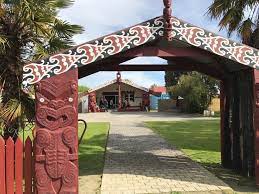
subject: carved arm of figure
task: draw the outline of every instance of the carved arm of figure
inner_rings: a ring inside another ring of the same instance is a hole
[[[43,152],[44,148],[47,148],[50,144],[52,138],[51,137],[50,133],[45,130],[47,129],[40,129],[42,130],[38,130],[36,136],[36,151],[35,158],[37,162],[44,161],[45,161],[46,156],[42,154],[44,153]]]

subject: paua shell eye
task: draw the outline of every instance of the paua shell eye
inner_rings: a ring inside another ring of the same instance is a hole
[[[40,98],[39,100],[41,103],[45,102],[45,99],[44,98]]]
[[[68,100],[69,102],[73,102],[73,98],[71,96]]]

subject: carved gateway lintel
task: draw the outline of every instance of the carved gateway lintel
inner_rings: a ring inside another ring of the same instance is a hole
[[[36,86],[36,127],[35,150],[35,177],[36,181],[35,188],[37,194],[54,194],[58,193],[63,194],[76,194],[78,191],[78,155],[77,120],[77,70],[72,70],[72,71],[41,81]]]

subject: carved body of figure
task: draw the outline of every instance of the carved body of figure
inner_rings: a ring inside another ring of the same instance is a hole
[[[64,80],[55,80],[55,83],[43,80],[36,87],[36,93],[37,107],[36,120],[37,126],[35,144],[35,160],[36,186],[36,193],[41,194],[54,194],[58,193],[63,194],[76,194],[78,190],[77,185],[78,169],[77,164],[78,156],[77,145],[78,147],[77,136],[77,112],[75,107],[77,96],[77,84],[72,81],[64,83]]]

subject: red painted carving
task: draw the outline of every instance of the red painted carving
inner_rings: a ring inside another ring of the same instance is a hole
[[[73,70],[66,73],[39,82],[36,86],[36,127],[35,150],[35,175],[36,183],[35,185],[36,193],[41,194],[54,194],[58,193],[63,194],[76,194],[78,191],[78,151],[77,128],[77,82],[77,70]]]
[[[119,72],[117,73],[117,77],[118,91],[118,110],[120,111],[122,107],[122,103],[121,90],[121,80],[122,82],[121,77],[121,73]]]
[[[165,7],[163,11],[164,21],[165,26],[164,27],[164,35],[167,39],[169,41],[173,40],[172,39],[172,20],[171,22],[172,16],[172,7],[171,9],[172,4],[172,0],[163,0],[164,4]]]
[[[89,94],[89,112],[98,112],[97,107],[96,96],[95,92],[93,92]]]
[[[150,109],[150,104],[149,93],[144,93],[142,97],[142,104],[143,108],[142,109],[146,111],[149,111]]]

